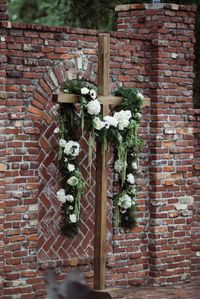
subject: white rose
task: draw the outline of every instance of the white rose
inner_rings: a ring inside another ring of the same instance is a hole
[[[60,139],[59,142],[60,147],[65,147],[67,143],[64,139]]]
[[[66,155],[70,155],[74,157],[78,156],[78,155],[80,151],[80,146],[78,142],[72,141],[71,140],[67,142],[65,146],[64,152]]]
[[[92,101],[91,101],[87,104],[86,108],[87,106],[87,110],[89,114],[93,115],[97,115],[101,110],[101,106],[98,100],[97,99]]]
[[[105,126],[105,123],[102,121],[101,120],[99,117],[95,117],[93,121],[95,128],[95,129],[100,130]]]
[[[118,121],[118,126],[119,130],[123,130],[124,128],[128,127],[130,123],[129,119],[130,119],[132,115],[130,110],[122,110],[118,112],[115,112],[113,117]]]
[[[69,210],[73,210],[73,206],[70,205],[68,208]]]
[[[73,172],[75,170],[75,166],[74,165],[69,163],[67,166],[69,172]]]
[[[106,128],[109,128],[110,126],[117,127],[118,123],[118,120],[112,116],[106,116],[103,118],[106,124]]]
[[[136,195],[137,190],[136,189],[132,184],[131,187],[129,191],[134,198]],[[132,200],[136,200],[134,199],[132,198]]]
[[[59,127],[58,127],[54,129],[54,133],[59,133]]]
[[[141,113],[136,113],[135,115],[139,120],[141,117]]]
[[[132,162],[132,168],[135,170],[137,170],[138,166],[136,162]]]
[[[68,194],[66,197],[66,200],[70,202],[73,202],[74,201],[74,197],[72,195]]]
[[[88,94],[89,93],[89,89],[87,87],[83,87],[82,89],[81,87],[81,94],[84,95]]]
[[[134,187],[133,186],[130,190],[131,194],[136,195],[136,188]]]
[[[125,127],[121,124],[118,125],[119,130],[123,130]],[[129,125],[128,123],[127,127]]]
[[[95,100],[97,96],[96,91],[92,89],[91,91],[90,89],[90,95],[93,100]]]
[[[127,209],[131,207],[132,205],[132,200],[130,196],[126,194],[125,194],[119,198],[118,202],[118,206],[120,206],[122,208]]]
[[[76,223],[77,219],[76,221],[76,215],[75,214],[71,214],[70,216],[69,214],[69,219],[71,223]]]
[[[74,176],[73,176],[71,177],[67,180],[67,183],[72,186],[76,186],[78,183],[78,178]]]
[[[57,194],[57,197],[60,202],[65,203],[66,201],[66,197],[65,190],[63,189],[59,189],[61,190],[58,190],[56,194]]]
[[[138,98],[142,100],[144,100],[144,96],[139,92],[138,91],[137,96]]]
[[[133,175],[133,173],[132,175],[131,173],[127,175],[127,182],[131,183],[129,184],[134,184],[135,183],[135,179]]]

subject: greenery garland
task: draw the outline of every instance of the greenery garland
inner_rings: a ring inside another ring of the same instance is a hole
[[[78,142],[78,138],[84,130],[89,133],[89,164],[92,160],[92,149],[95,139],[100,139],[103,145],[105,151],[109,142],[114,148],[114,154],[115,158],[114,169],[119,175],[120,191],[115,195],[113,200],[114,206],[114,220],[116,226],[120,226],[126,229],[136,226],[135,213],[136,194],[135,177],[138,167],[137,162],[139,153],[143,145],[142,139],[138,136],[138,132],[141,116],[140,112],[143,104],[144,97],[137,89],[125,88],[121,87],[114,94],[123,97],[122,103],[112,110],[112,116],[108,115],[103,117],[101,113],[101,107],[97,97],[97,93],[94,87],[87,83],[75,80],[64,84],[62,88],[63,92],[68,94],[73,93],[79,95],[79,105],[69,104],[61,104],[60,109],[59,127],[54,130],[55,133],[60,135],[58,151],[58,157],[61,176],[61,188],[57,193],[58,200],[62,202],[61,213],[61,230],[64,235],[71,237],[77,234],[78,228],[80,221],[80,201],[86,184],[79,169],[79,162],[78,158],[80,151],[80,146]]]

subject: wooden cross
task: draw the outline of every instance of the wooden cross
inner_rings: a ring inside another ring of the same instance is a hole
[[[107,153],[102,151],[102,144],[99,142],[97,142],[96,159],[96,187],[95,210],[95,225],[94,248],[94,288],[98,290],[104,289],[105,285],[105,276],[106,254],[106,231],[107,211],[106,207],[107,201],[107,182],[108,176],[107,157]],[[122,102],[122,97],[113,96],[109,94],[109,85],[110,77],[109,79],[110,49],[110,35],[103,33],[98,35],[98,88],[99,92],[98,99],[102,107],[102,112],[103,116],[108,115],[109,113],[109,105],[118,105]],[[53,94],[53,101],[60,103],[74,103],[78,102],[78,95],[74,94]],[[149,105],[149,99],[145,99],[145,105]]]

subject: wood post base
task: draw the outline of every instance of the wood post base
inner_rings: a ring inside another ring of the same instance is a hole
[[[99,299],[110,299],[121,298],[121,297],[123,294],[123,290],[120,288],[107,288],[109,289],[97,290],[92,291],[94,292],[96,297],[94,298]]]

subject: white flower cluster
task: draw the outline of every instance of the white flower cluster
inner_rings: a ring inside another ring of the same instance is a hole
[[[101,106],[98,100],[97,99],[93,100],[87,103],[89,104],[86,105],[88,113],[92,115],[96,115],[100,113],[101,109]]]
[[[97,95],[95,90],[93,89],[91,89],[91,90],[86,87],[82,87],[84,88],[81,88],[81,94],[84,95],[90,95],[90,96],[94,101],[96,99]]]
[[[64,150],[64,153],[69,156],[75,157],[79,155],[80,150],[80,146],[79,143],[71,140],[67,142],[66,142]]]
[[[77,185],[78,183],[78,178],[75,176],[70,177],[67,181],[68,185],[73,186],[73,187]]]
[[[123,209],[127,210],[127,209],[131,208],[131,206],[135,205],[135,200],[134,200],[127,194],[123,194],[118,200],[118,206]]]
[[[73,157],[77,157],[78,156],[80,151],[80,147],[79,143],[71,140],[67,142],[67,141],[61,138],[59,141],[59,143],[60,147],[64,148],[64,153],[69,156]],[[65,162],[67,162],[67,158],[65,158]]]
[[[110,126],[117,127],[118,123],[116,119],[112,116],[106,116],[103,118],[103,122],[99,117],[95,117],[93,121],[94,126],[96,130],[100,130],[105,127],[107,130]]]
[[[67,165],[67,167],[69,172],[73,172],[75,169],[75,165],[74,165],[70,163]]]
[[[74,198],[71,194],[67,194],[67,196],[64,189],[59,189],[57,193],[57,197],[60,202],[65,203],[67,200],[70,203],[74,202]],[[76,215],[74,214],[70,214],[69,217],[70,222],[72,223],[76,223],[77,219]],[[74,209],[73,206],[69,205],[68,208],[70,211]]]
[[[144,96],[139,92],[137,94],[138,99],[144,100]]]
[[[115,112],[113,116],[105,116],[102,121],[99,117],[95,117],[93,120],[93,124],[96,130],[100,130],[104,128],[104,127],[107,129],[111,127],[118,127],[119,130],[123,130],[129,126],[130,124],[130,120],[132,116],[132,114],[130,110],[122,110],[118,112]],[[96,97],[97,97],[96,91],[92,89],[91,91],[88,87],[85,87],[81,88],[81,94],[84,95],[89,95],[91,99],[92,100],[88,102],[86,106],[87,110],[87,112],[91,115],[97,116],[100,113],[101,109],[100,103]],[[138,91],[137,96],[137,97],[142,100],[144,99],[144,96],[139,92]],[[141,114],[136,112],[135,116],[139,119],[141,118]]]
[[[59,143],[60,147],[66,148],[65,147],[67,143],[64,139],[61,138],[59,141]]]
[[[83,95],[87,95],[89,93],[89,89],[87,87],[83,87],[82,89],[81,87],[81,94]]]
[[[116,127],[117,127],[118,123],[117,119],[113,116],[105,116],[104,119],[105,125],[107,129],[111,126]]]
[[[133,174],[131,173],[130,172],[127,176],[127,182],[131,184],[132,186],[135,182],[135,179]]]
[[[100,130],[105,127],[107,129],[111,127],[115,127],[114,128],[118,127],[119,130],[123,130],[123,129],[128,127],[130,123],[130,119],[132,116],[131,111],[129,110],[122,110],[119,112],[115,112],[113,116],[105,116],[102,121],[99,117],[95,117],[93,121],[95,128],[95,129]],[[88,108],[88,113],[95,115],[96,115],[99,113],[100,109],[100,107],[98,108],[95,104]],[[87,105],[87,107],[89,106],[91,102],[90,101]],[[94,100],[93,103],[95,102]],[[89,111],[90,109],[90,113]]]
[[[67,169],[70,173],[74,172],[76,168],[74,164],[70,163],[69,164],[70,159],[73,159],[78,156],[80,151],[80,147],[79,143],[72,140],[67,141],[61,138],[59,141],[59,145],[64,149],[64,153],[67,157],[64,158],[64,160],[67,164]],[[65,189],[59,189],[57,193],[57,199],[63,204],[67,202],[68,202],[68,204],[67,208],[69,212],[69,222],[71,223],[75,223],[78,221],[77,218],[76,214],[70,214],[74,209],[75,208],[71,205],[75,200],[74,196],[70,194],[66,194]],[[78,185],[79,181],[79,179],[74,175],[72,175],[72,176],[68,178],[67,183],[69,186],[74,187]],[[57,130],[53,130],[58,133],[60,129],[57,128]]]
[[[114,118],[117,120],[118,124],[118,128],[119,130],[123,130],[123,129],[128,127],[130,123],[130,121],[129,121],[132,116],[131,111],[129,110],[122,110],[118,112],[115,112],[114,114]]]
[[[60,202],[65,203],[67,201],[72,202],[74,201],[74,197],[72,195],[68,194],[66,196],[65,190],[63,189],[61,189],[57,191],[57,197]]]
[[[133,161],[132,164],[132,166],[133,170],[137,170],[138,168],[137,162]]]
[[[74,201],[74,197],[72,195],[68,194],[66,197],[66,200],[70,202],[73,202]]]
[[[74,214],[70,214],[69,217],[70,222],[72,223],[76,223],[77,219],[76,215]]]
[[[67,202],[66,201],[66,197],[65,190],[64,189],[60,189],[59,191],[58,189],[57,196],[58,200],[63,203]]]
[[[96,130],[101,130],[105,125],[106,124],[102,121],[101,120],[99,117],[95,117],[93,120],[93,124],[94,124]]]
[[[92,99],[87,103],[86,107],[87,111],[90,115],[95,115],[99,114],[101,110],[101,106],[98,100],[97,98],[96,100],[97,95],[95,90],[93,89],[90,90],[90,89],[86,87],[82,87],[84,88],[81,88],[81,94],[83,95],[87,95]]]
[[[54,129],[54,133],[56,133],[56,134],[60,132],[59,127],[58,127]]]
[[[142,117],[141,113],[138,113],[138,112],[134,115],[139,119],[141,119],[141,115]]]
[[[126,181],[129,185],[129,191],[127,195],[126,193],[119,197],[118,202],[119,203],[117,203],[120,208],[120,213],[122,214],[126,213],[127,209],[129,209],[133,206],[135,205],[136,190],[135,185],[135,178],[133,174],[134,173],[128,173],[126,177]],[[123,165],[121,161],[120,160],[116,160],[114,166],[115,172],[116,170],[119,174],[120,173],[123,167]],[[137,170],[137,162],[135,161],[131,164],[133,171]]]

